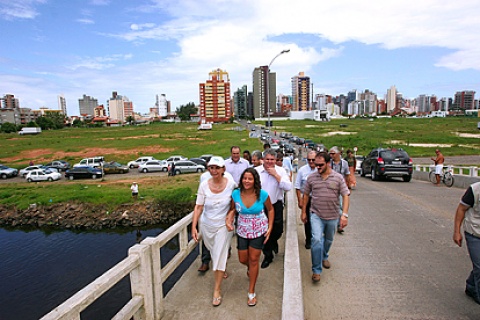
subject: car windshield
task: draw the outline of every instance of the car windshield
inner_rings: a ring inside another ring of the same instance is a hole
[[[402,159],[408,158],[408,156],[406,152],[402,150],[389,150],[385,151],[382,151],[380,154],[381,157],[386,160],[393,160],[397,158]]]

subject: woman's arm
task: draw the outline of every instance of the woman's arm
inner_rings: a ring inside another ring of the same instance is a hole
[[[192,238],[197,242],[199,241],[197,227],[199,218],[203,211],[204,205],[196,204],[194,210],[192,221],[192,226],[191,230]]]
[[[232,198],[230,208],[227,214],[226,219],[226,226],[228,231],[233,231],[234,229],[233,225],[234,221],[235,211],[235,205],[233,200]]]
[[[267,210],[268,222],[268,229],[265,235],[265,239],[264,244],[268,241],[270,235],[273,227],[274,217],[274,209],[269,196],[268,196],[265,202],[265,206]]]

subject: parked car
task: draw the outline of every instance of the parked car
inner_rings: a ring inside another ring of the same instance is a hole
[[[207,165],[213,155],[211,154],[203,154],[205,155],[201,155],[200,158],[206,161]]]
[[[188,160],[183,160],[181,161],[175,162],[175,174],[187,173],[194,172],[203,172],[205,171],[205,167]]]
[[[402,177],[404,182],[409,182],[412,177],[413,169],[412,160],[408,154],[402,149],[393,149],[375,148],[366,156],[361,165],[361,176],[365,176],[366,174],[370,174],[372,180],[379,180],[380,178],[397,177]]]
[[[4,165],[0,165],[0,176],[2,179],[6,179],[10,177],[16,177],[18,174],[18,170],[13,168],[8,167]]]
[[[189,161],[191,161],[201,165],[205,168],[207,167],[207,163],[204,159],[200,158],[190,158]]]
[[[365,157],[361,155],[357,155],[355,156],[356,162],[356,166],[355,170],[359,175],[361,172],[361,166],[363,161]]]
[[[284,152],[287,153],[295,153],[295,147],[294,149],[293,145],[285,143],[283,146]]]
[[[66,161],[62,160],[55,160],[51,162],[45,165],[45,166],[55,168],[59,171],[64,171],[70,168],[70,163]]]
[[[314,149],[315,145],[316,144],[312,141],[314,140],[309,139],[305,139],[305,145],[307,148]]]
[[[74,167],[79,167],[88,166],[97,168],[102,166],[104,161],[104,157],[103,156],[99,156],[99,157],[86,158],[82,159],[79,163],[75,164]]]
[[[165,160],[169,163],[174,162],[175,162],[183,160],[188,160],[188,158],[178,155],[174,155],[176,156],[172,156]]]
[[[67,170],[65,173],[65,178],[70,180],[79,179],[86,179],[90,178],[93,179],[102,178],[103,174],[102,175],[102,170],[88,166],[78,166]]]
[[[305,143],[305,139],[303,138],[297,138],[296,143],[298,145],[304,145]]]
[[[19,175],[25,178],[30,171],[40,169],[53,171],[57,172],[59,171],[55,168],[46,166],[39,164],[41,165],[35,165],[29,166],[20,170]]]
[[[167,172],[168,170],[168,164],[166,160],[151,160],[153,161],[148,161],[142,164],[138,167],[138,171],[141,172],[145,173],[152,172]]]
[[[123,165],[117,162],[113,161],[106,163],[103,166],[104,174],[109,174],[120,173],[124,174],[129,172],[129,167],[125,165]]]
[[[145,157],[141,157],[133,161],[128,162],[127,166],[131,169],[136,168],[140,167],[138,166],[148,161],[156,160],[158,160],[151,156],[143,156]]]
[[[270,148],[276,151],[280,148],[278,144],[276,143],[271,143],[270,146]]]
[[[62,175],[58,172],[55,172],[50,170],[38,169],[34,169],[36,170],[29,171],[27,175],[26,176],[26,180],[29,182],[50,181],[55,181],[60,180]]]

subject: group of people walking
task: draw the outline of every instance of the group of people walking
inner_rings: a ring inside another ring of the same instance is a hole
[[[278,241],[283,233],[283,213],[285,192],[292,189],[292,165],[290,159],[266,146],[263,152],[244,153],[242,159],[240,147],[234,145],[231,149],[231,157],[225,160],[220,157],[212,157],[207,165],[207,172],[203,173],[200,181],[192,225],[192,237],[199,242],[201,233],[203,241],[201,273],[209,270],[210,260],[214,274],[214,286],[212,304],[217,307],[222,303],[221,284],[228,276],[226,269],[234,230],[236,230],[238,255],[239,262],[246,266],[249,283],[247,305],[254,306],[257,302],[255,287],[260,268],[268,268],[278,251]],[[346,177],[350,173],[347,161],[336,162],[338,148],[334,147],[328,152],[308,152],[307,164],[299,169],[295,183],[297,193],[298,205],[301,210],[301,220],[305,223],[306,237],[306,248],[311,249],[312,263],[312,282],[319,282],[323,268],[330,268],[329,252],[336,229],[344,229],[348,225],[349,193]],[[260,259],[262,252],[264,257],[260,264]]]
[[[240,148],[234,145],[231,149],[231,157],[226,160],[215,156],[210,159],[207,165],[208,171],[202,174],[201,181],[198,190],[192,225],[192,238],[199,242],[200,232],[205,246],[202,255],[202,265],[198,271],[204,272],[209,269],[207,255],[211,260],[214,273],[214,285],[212,305],[217,307],[222,303],[221,284],[223,279],[227,278],[226,268],[233,232],[236,228],[238,256],[240,262],[246,266],[249,279],[248,297],[247,304],[254,307],[257,303],[255,287],[259,271],[260,257],[263,250],[264,259],[260,267],[267,268],[274,258],[274,252],[278,254],[278,240],[283,232],[283,202],[284,192],[290,190],[292,186],[288,173],[282,167],[276,165],[276,154],[274,150],[270,149],[265,150],[262,164],[255,167],[246,160],[240,157]]]

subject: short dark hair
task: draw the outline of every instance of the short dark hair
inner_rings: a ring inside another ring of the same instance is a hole
[[[324,158],[325,162],[328,163],[329,163],[331,159],[330,155],[326,152],[318,152],[315,157],[316,158]]]
[[[230,150],[231,153],[233,150],[233,149],[238,148],[240,153],[241,150],[239,146],[232,146]]]
[[[271,147],[269,143],[265,143],[263,146],[264,149],[267,149]]]

